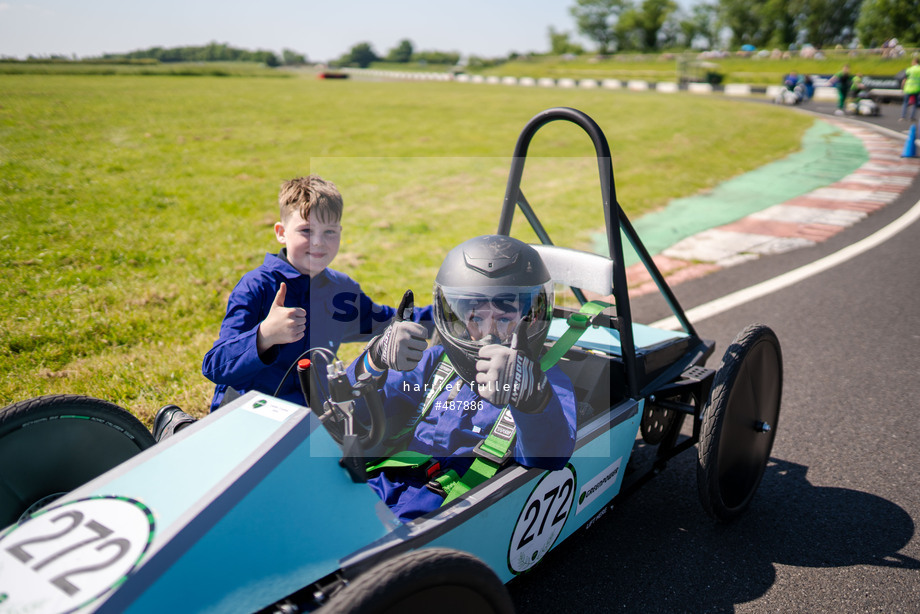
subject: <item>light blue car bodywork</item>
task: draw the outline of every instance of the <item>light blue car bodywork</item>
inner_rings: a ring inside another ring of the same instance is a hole
[[[528,524],[528,501],[548,472],[515,465],[443,508],[403,526],[365,483],[355,483],[339,464],[341,450],[310,410],[254,391],[55,502],[44,515],[68,509],[72,502],[101,497],[115,497],[138,501],[152,512],[152,529],[147,552],[125,580],[86,606],[85,611],[150,613],[175,612],[253,612],[339,570],[360,569],[407,550],[425,546],[442,546],[471,552],[489,565],[504,582],[523,569],[511,561],[515,530]],[[530,514],[531,533],[541,539],[537,529],[550,530],[541,549],[524,567],[535,565],[547,551],[585,524],[608,505],[619,489],[638,431],[643,401],[628,399],[579,427],[577,449],[565,471],[574,478],[546,510]],[[595,351],[616,351],[616,331],[590,328],[580,344]],[[647,342],[661,344],[661,331],[648,331]],[[8,606],[27,603],[12,590]],[[636,327],[640,340],[646,327]]]

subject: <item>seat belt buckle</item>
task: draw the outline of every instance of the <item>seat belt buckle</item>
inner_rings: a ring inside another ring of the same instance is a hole
[[[504,465],[513,455],[514,450],[512,446],[509,445],[501,455],[497,454],[495,449],[487,446],[487,440],[485,439],[479,442],[473,449],[473,454],[490,461],[500,467]]]
[[[450,470],[440,473],[440,463],[436,463],[439,473],[431,473],[431,478],[425,485],[428,490],[442,497],[446,498],[454,484],[460,480],[459,476],[454,470]]]
[[[502,411],[488,436],[477,443],[473,450],[474,454],[495,464],[500,467],[513,456],[514,448],[513,444],[516,433],[516,427],[510,409],[506,406]]]
[[[428,490],[442,497],[442,498],[446,498],[447,492],[441,484],[436,480],[432,479],[425,485]]]

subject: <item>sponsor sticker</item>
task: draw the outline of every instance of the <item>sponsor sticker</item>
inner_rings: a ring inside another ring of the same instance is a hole
[[[576,510],[576,516],[617,482],[619,474],[622,457],[620,457],[612,464],[582,486],[578,499]]]
[[[297,405],[278,399],[270,397],[258,397],[243,409],[279,422],[283,422],[297,411],[298,407]]]

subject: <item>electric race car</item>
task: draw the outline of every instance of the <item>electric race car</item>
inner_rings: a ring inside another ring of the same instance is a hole
[[[704,366],[715,344],[699,337],[616,200],[609,145],[596,122],[577,110],[557,107],[538,114],[524,127],[515,149],[497,234],[509,235],[514,214],[519,208],[542,243],[537,248],[555,282],[569,288],[583,308],[556,308],[545,349],[573,382],[578,403],[576,449],[564,468],[552,471],[524,467],[484,449],[480,455],[493,465],[494,475],[433,511],[404,525],[366,484],[368,451],[378,448],[385,426],[365,379],[349,384],[340,361],[328,356],[324,384],[315,365],[302,371],[306,403],[298,405],[252,391],[158,445],[139,420],[109,402],[72,395],[42,397],[14,404],[0,412],[0,574],[0,614],[24,612],[409,612],[413,611],[508,612],[513,609],[504,583],[537,565],[557,544],[589,526],[617,501],[649,479],[675,454],[698,447],[698,486],[703,509],[718,521],[729,522],[747,509],[760,482],[775,438],[782,391],[782,356],[777,338],[767,326],[751,325],[738,335],[715,370]],[[559,119],[580,126],[592,140],[598,160],[608,257],[555,246],[520,188],[529,144],[539,128]],[[633,322],[624,263],[624,238],[631,244],[682,328],[677,332]],[[372,411],[362,422],[353,414],[356,396],[365,396]],[[646,462],[630,459],[640,447]]]

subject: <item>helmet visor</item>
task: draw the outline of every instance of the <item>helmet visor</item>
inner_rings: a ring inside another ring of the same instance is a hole
[[[551,306],[553,302],[553,282],[536,286],[528,287],[517,286],[484,288],[445,287],[435,284],[435,321],[440,334],[451,339],[456,344],[471,349],[491,344],[511,345],[512,338],[522,319],[529,319],[522,329],[528,341],[539,337],[547,330],[551,316]]]

